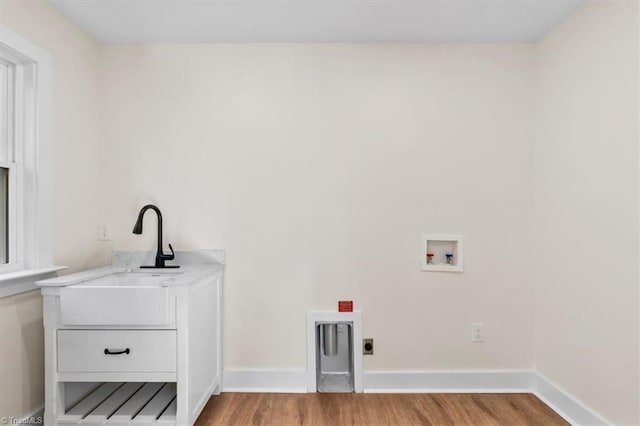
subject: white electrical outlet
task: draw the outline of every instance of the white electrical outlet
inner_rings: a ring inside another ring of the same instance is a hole
[[[101,241],[111,241],[111,230],[109,226],[107,225],[101,225],[99,231],[98,239]]]
[[[484,342],[484,323],[472,323],[472,332],[471,341],[473,342],[477,342],[479,343]]]

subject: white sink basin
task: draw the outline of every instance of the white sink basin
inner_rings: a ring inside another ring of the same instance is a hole
[[[169,286],[164,283],[185,272],[171,271],[157,271],[138,271],[116,272],[100,277],[80,282],[60,289],[60,315],[63,324],[72,325],[165,325],[171,322],[172,311],[169,301]]]

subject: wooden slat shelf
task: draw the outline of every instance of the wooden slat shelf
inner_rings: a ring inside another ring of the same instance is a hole
[[[115,382],[105,382],[91,393],[72,407],[63,415],[58,417],[58,424],[63,425],[92,424],[120,425],[133,424],[175,424],[177,403],[176,396],[176,384],[172,382],[163,383],[155,382],[151,383],[131,382],[127,383]]]

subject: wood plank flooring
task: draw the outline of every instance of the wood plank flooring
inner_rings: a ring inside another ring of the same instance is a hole
[[[532,394],[323,394],[319,393],[293,394],[225,393],[210,398],[195,426],[230,425],[272,425],[277,426],[300,425],[461,425],[494,425],[498,426],[537,425],[543,426],[568,425],[562,418]]]

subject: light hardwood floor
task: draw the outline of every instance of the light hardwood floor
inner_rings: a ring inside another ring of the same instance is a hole
[[[325,394],[317,393],[299,394],[224,393],[211,398],[197,421],[195,426],[222,425],[272,425],[276,426],[299,425],[461,425],[538,425],[542,426],[569,425],[563,419],[532,394]]]

